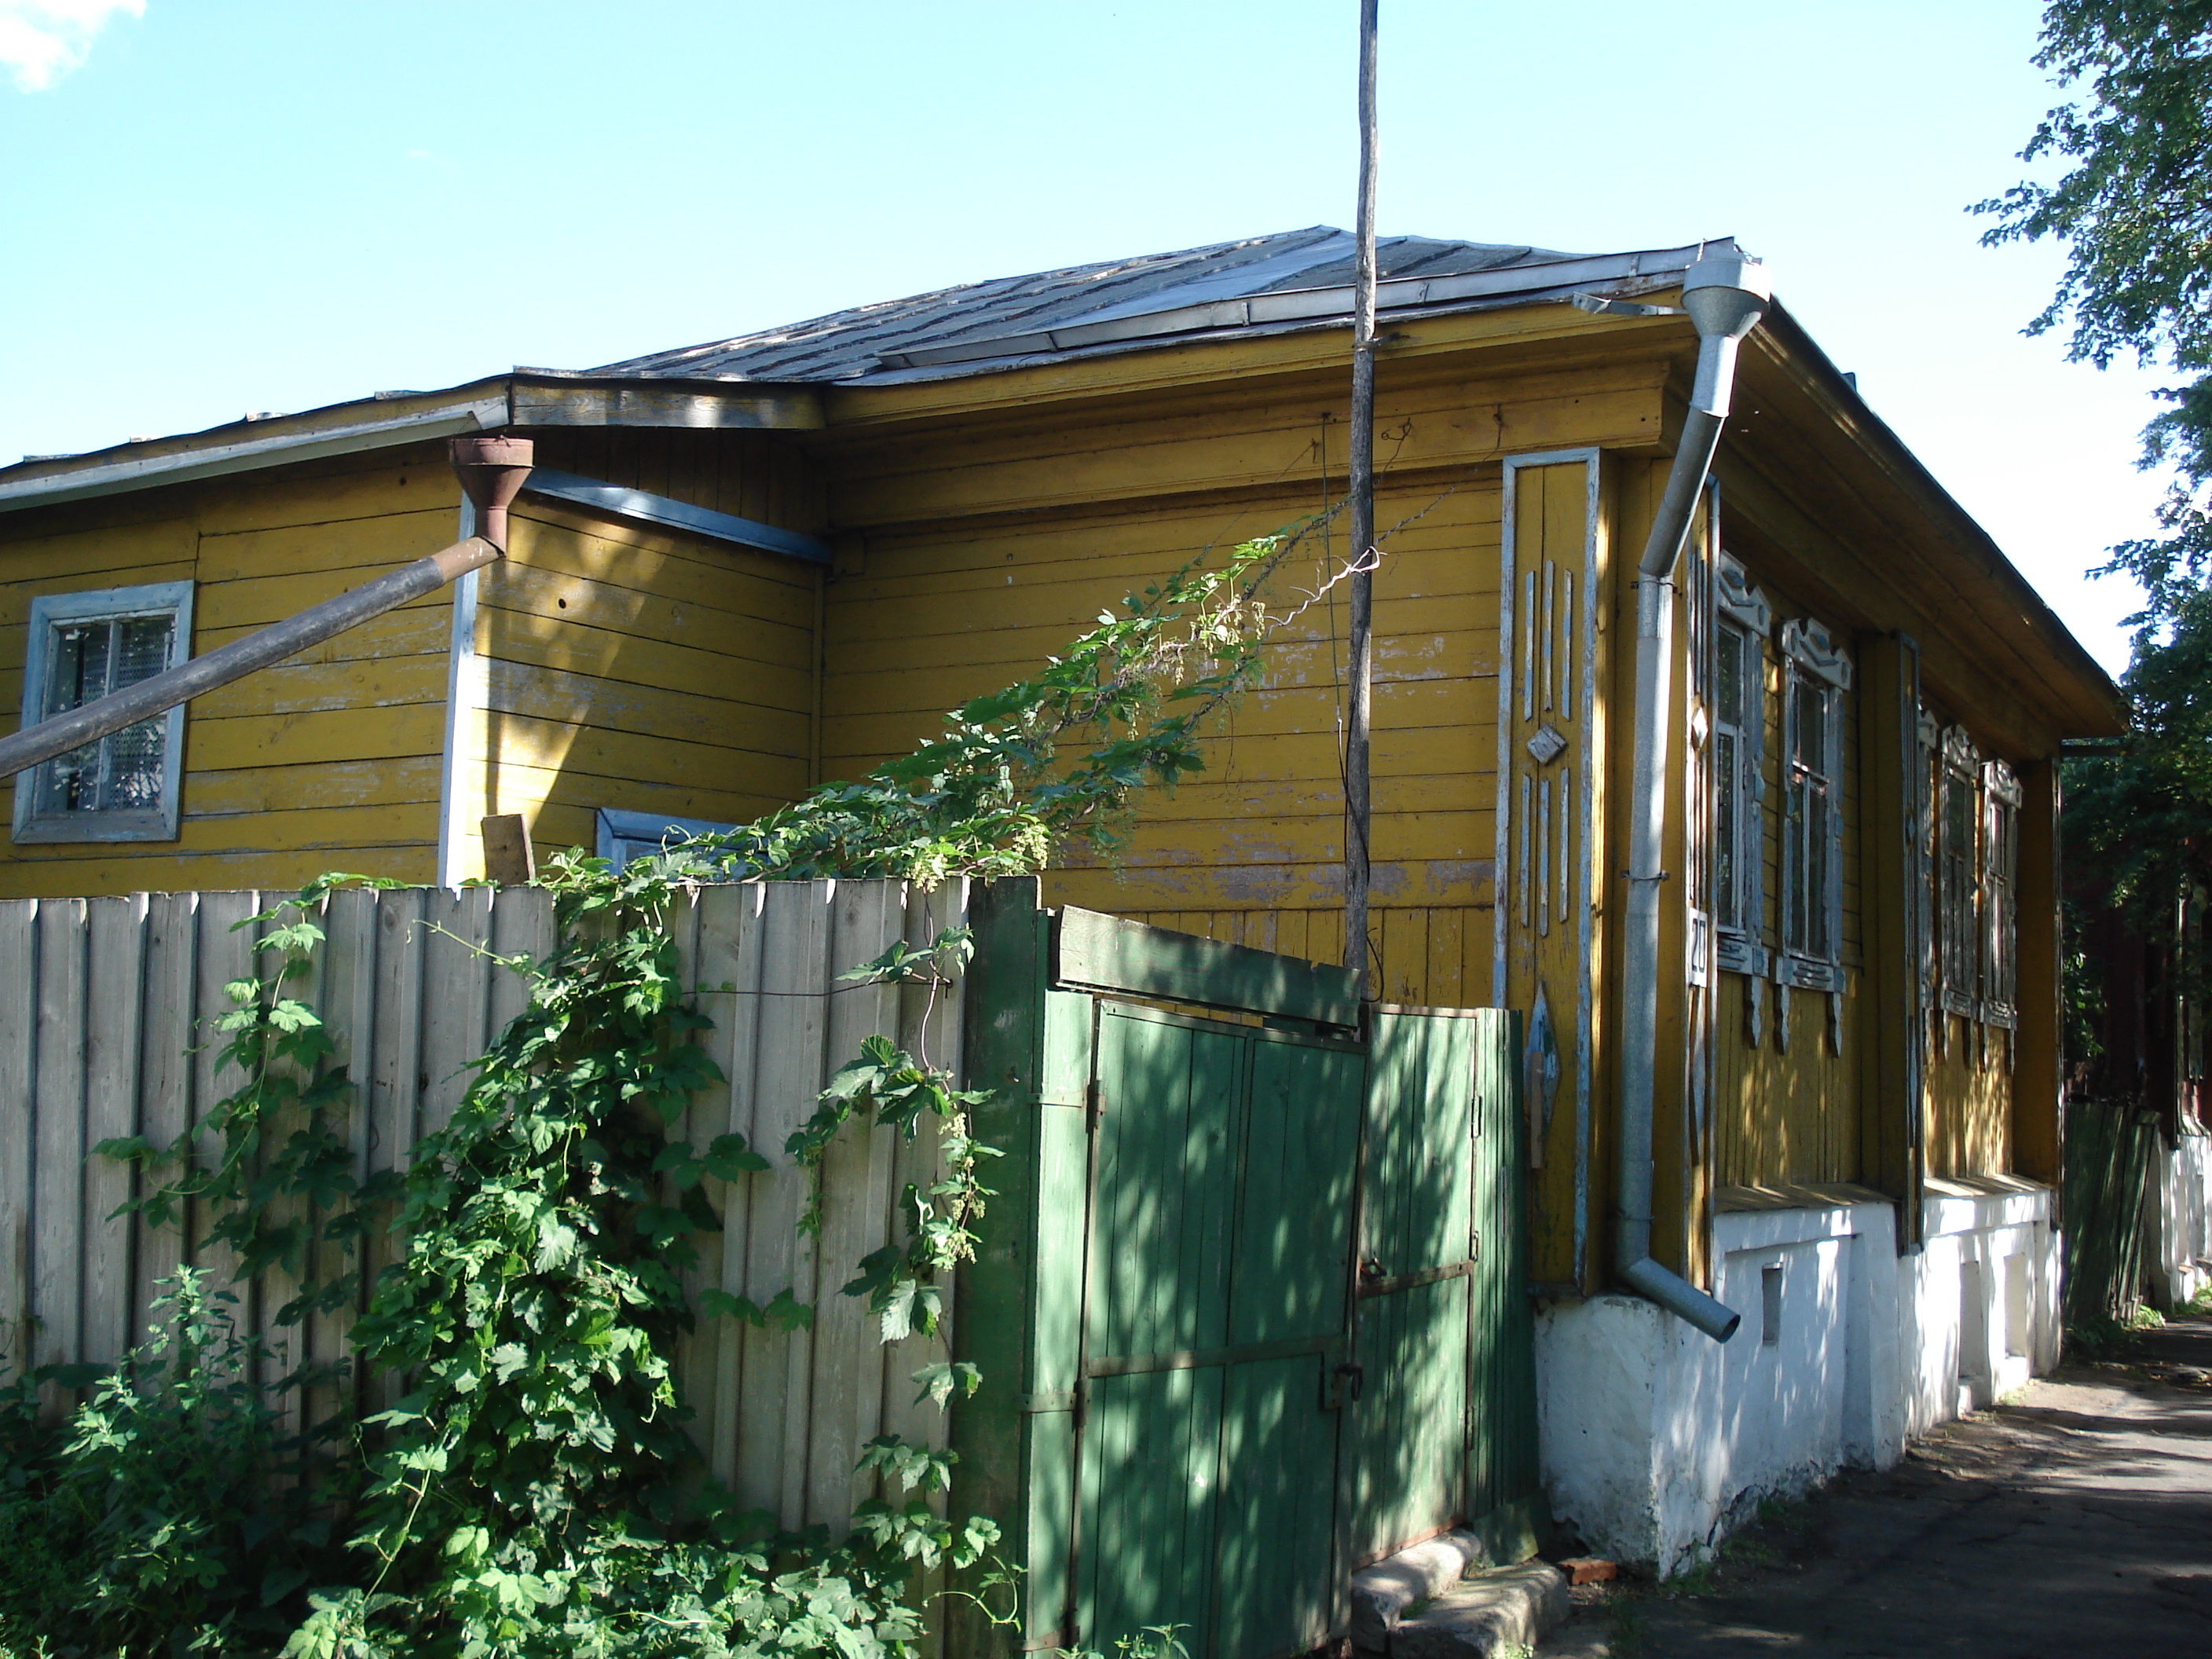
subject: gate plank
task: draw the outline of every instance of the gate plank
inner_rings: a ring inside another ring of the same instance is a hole
[[[1356,980],[1346,968],[1296,959],[1068,906],[1059,911],[1054,928],[1054,979],[1065,987],[1113,991],[1304,1019],[1343,1029],[1358,1025],[1360,1003]]]

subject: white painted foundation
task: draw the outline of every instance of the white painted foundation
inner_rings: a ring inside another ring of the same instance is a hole
[[[2017,1387],[2057,1361],[2057,1274],[2048,1191],[2022,1183],[1929,1183],[1923,1249],[1902,1258],[1896,1253],[1893,1206],[1885,1201],[1723,1214],[1716,1219],[1719,1297],[1744,1317],[1733,1340],[1718,1345],[1641,1297],[1610,1295],[1555,1304],[1539,1315],[1537,1335],[1541,1462],[1553,1514],[1599,1553],[1671,1575],[1700,1559],[1768,1498],[1796,1496],[1847,1467],[1886,1468],[1899,1459],[1907,1439]]]
[[[2148,1271],[2153,1302],[2163,1310],[2184,1306],[2212,1280],[2212,1137],[2185,1134],[2152,1159],[2146,1206]]]

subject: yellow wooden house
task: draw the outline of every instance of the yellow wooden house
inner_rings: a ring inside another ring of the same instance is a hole
[[[1679,304],[1686,272],[1727,241],[1595,256],[1411,237],[1384,240],[1379,311],[1372,953],[1387,1001],[1516,1006],[1529,1017],[1534,1237],[1553,1503],[1592,1540],[1665,1565],[1703,1547],[1744,1498],[1851,1460],[1885,1462],[1906,1435],[2055,1357],[2052,1185],[2059,1171],[2055,764],[2062,739],[2120,730],[2116,690],[2019,574],[1778,304],[1744,342],[1715,464],[1674,584],[1654,1084],[1653,1255],[1747,1321],[1723,1349],[1640,1299],[1609,1294],[1625,994],[1638,558],[1690,415],[1699,336]],[[481,872],[480,819],[520,813],[539,848],[637,846],[676,826],[738,821],[933,735],[941,711],[1021,673],[1126,592],[1192,557],[1326,508],[1344,492],[1352,240],[1320,228],[945,290],[580,373],[520,370],[441,392],[402,392],[0,470],[0,690],[28,721],[234,638],[452,541],[469,526],[443,440],[502,430],[537,442],[506,561],[160,720],[16,779],[0,896],[289,885],[331,868],[450,884]],[[1341,955],[1343,612],[1322,605],[1273,651],[1267,678],[1210,743],[1208,770],[1148,812],[1123,868],[1054,871],[1046,896],[1315,959]]]

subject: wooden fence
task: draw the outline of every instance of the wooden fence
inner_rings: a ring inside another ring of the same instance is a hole
[[[944,1340],[882,1346],[862,1301],[838,1294],[861,1257],[891,1237],[902,1187],[934,1172],[933,1143],[849,1129],[825,1159],[823,1224],[817,1239],[797,1232],[807,1182],[782,1150],[828,1078],[872,1033],[892,1034],[938,1064],[959,1067],[959,988],[838,986],[837,976],[904,938],[920,945],[963,920],[966,896],[957,883],[926,895],[894,881],[713,885],[690,891],[672,918],[686,973],[713,1027],[699,1034],[729,1082],[695,1100],[679,1131],[697,1142],[738,1132],[774,1166],[738,1184],[707,1183],[725,1229],[702,1239],[699,1289],[720,1286],[763,1304],[785,1286],[818,1310],[812,1330],[769,1334],[721,1319],[705,1321],[678,1356],[698,1441],[715,1475],[786,1524],[842,1526],[872,1486],[853,1474],[862,1445],[882,1432],[941,1446],[942,1413],[915,1403],[914,1371],[945,1356]],[[0,902],[0,1364],[112,1361],[143,1334],[154,1285],[198,1246],[206,1217],[161,1231],[111,1215],[133,1194],[132,1170],[88,1152],[100,1140],[137,1134],[167,1145],[239,1085],[214,1054],[212,1019],[229,1007],[223,986],[252,972],[252,933],[232,928],[285,896],[245,891]],[[355,1085],[351,1136],[358,1171],[404,1167],[415,1140],[446,1121],[469,1082],[469,1064],[526,1001],[527,982],[492,957],[543,953],[552,942],[550,902],[539,890],[339,891],[321,906],[327,939],[298,992],[323,1014]],[[290,1287],[267,1282],[237,1286],[244,1317],[284,1358],[343,1359],[350,1314],[279,1330],[269,1322]]]

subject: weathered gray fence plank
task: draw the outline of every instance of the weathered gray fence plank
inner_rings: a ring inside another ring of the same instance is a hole
[[[88,921],[90,1006],[86,1092],[87,1146],[138,1133],[145,963],[149,933],[146,895],[92,900]],[[133,1195],[131,1167],[107,1158],[91,1158],[85,1166],[85,1320],[81,1346],[87,1360],[112,1364],[135,1341],[133,1230],[122,1220],[108,1218]]]
[[[32,1304],[32,1176],[37,1130],[35,1115],[29,1109],[34,1066],[38,984],[36,950],[36,901],[0,906],[0,959],[20,970],[0,975],[0,1339],[8,1344],[9,1358],[19,1364],[27,1361]],[[4,1109],[5,1103],[22,1103],[15,1109]]]
[[[33,1364],[64,1363],[82,1357],[82,1255],[85,1227],[83,1106],[88,1012],[85,1002],[86,901],[59,898],[41,902],[37,917],[37,1028],[33,1048],[37,1065],[30,1103],[36,1127],[32,1180]]]
[[[784,1150],[832,1071],[878,1031],[957,1066],[958,988],[841,987],[836,977],[903,937],[920,945],[965,915],[963,888],[922,895],[896,883],[810,882],[706,887],[689,893],[671,921],[686,983],[713,1025],[697,1035],[728,1081],[695,1097],[678,1127],[700,1146],[733,1131],[771,1164],[768,1172],[705,1189],[724,1231],[702,1237],[694,1289],[725,1288],[764,1306],[786,1288],[817,1309],[812,1330],[762,1331],[722,1317],[706,1318],[678,1352],[677,1370],[698,1413],[693,1430],[714,1473],[786,1525],[842,1525],[875,1485],[854,1474],[866,1440],[887,1431],[941,1447],[943,1413],[913,1403],[912,1373],[946,1352],[941,1339],[883,1346],[863,1303],[838,1294],[864,1255],[897,1237],[897,1194],[938,1170],[934,1132],[907,1145],[888,1130],[852,1127],[825,1163],[821,1238],[797,1234],[810,1182]],[[229,892],[0,902],[0,1364],[112,1358],[143,1334],[155,1289],[196,1243],[199,1263],[227,1276],[232,1265],[206,1246],[210,1215],[157,1232],[137,1217],[106,1219],[134,1190],[129,1169],[86,1154],[96,1141],[137,1133],[164,1146],[196,1127],[245,1079],[216,1054],[227,982],[254,971],[254,932],[231,930],[276,896]],[[325,943],[294,992],[317,1006],[356,1090],[343,1124],[359,1175],[404,1168],[419,1137],[443,1125],[475,1074],[469,1063],[527,1002],[529,981],[495,958],[545,953],[554,942],[550,899],[538,890],[343,890],[321,902]],[[241,1322],[282,1351],[282,1363],[343,1361],[354,1309],[283,1330],[272,1322],[298,1280],[274,1272],[240,1291]],[[343,1402],[343,1383],[287,1407],[325,1413]],[[397,1244],[380,1237],[368,1252],[371,1273],[392,1261]],[[340,1265],[326,1250],[312,1265],[319,1278]]]

